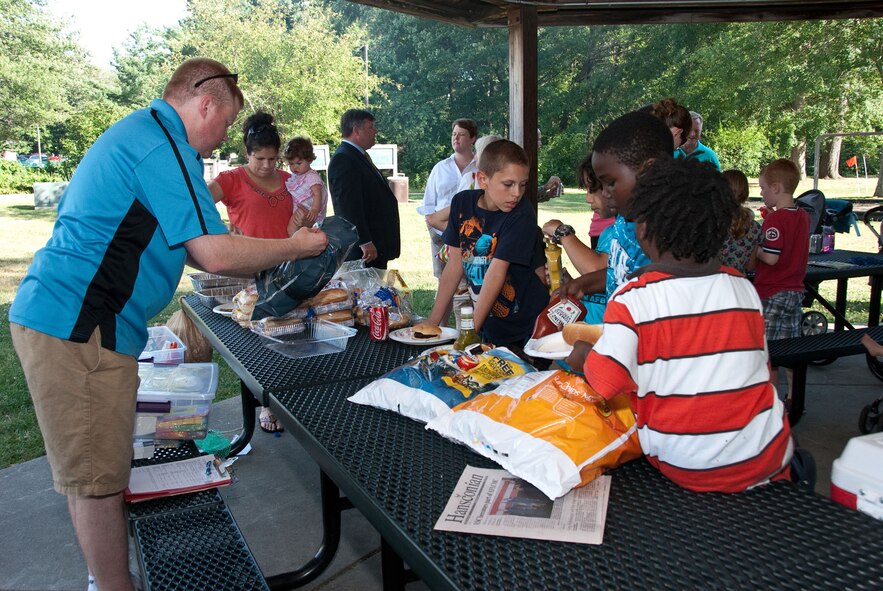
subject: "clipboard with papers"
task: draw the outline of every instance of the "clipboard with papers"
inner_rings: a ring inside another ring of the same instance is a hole
[[[216,456],[209,454],[172,462],[132,468],[128,487],[124,491],[125,502],[137,502],[162,497],[189,493],[229,485],[232,481],[232,477],[226,468]]]

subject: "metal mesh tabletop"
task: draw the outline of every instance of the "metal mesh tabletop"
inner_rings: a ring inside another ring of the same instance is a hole
[[[825,280],[867,276],[883,274],[883,254],[843,250],[836,250],[831,253],[809,255],[806,276],[806,281],[813,282]]]
[[[197,318],[194,319],[225,360],[232,365],[237,365],[254,380],[250,385],[255,394],[277,391],[295,387],[332,382],[340,380],[377,377],[402,364],[427,347],[412,346],[392,341],[372,341],[366,330],[360,330],[349,341],[345,350],[339,353],[299,359],[288,358],[264,347],[265,340],[258,335],[240,326],[229,318],[215,313],[195,296],[189,296],[184,300]]]
[[[573,589],[630,589],[634,588],[697,589],[773,588],[780,589],[878,589],[883,587],[883,523],[788,484],[778,484],[735,495],[692,493],[671,483],[642,459],[614,471],[603,546],[597,546],[440,532],[432,530],[465,466],[496,467],[492,462],[425,429],[423,425],[397,415],[345,401],[369,380],[357,380],[272,394],[275,412],[388,542],[432,589]]]

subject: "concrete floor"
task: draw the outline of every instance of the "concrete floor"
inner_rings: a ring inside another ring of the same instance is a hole
[[[294,438],[286,434],[277,438],[258,431],[252,441],[253,450],[234,464],[239,482],[221,490],[265,576],[296,569],[311,557],[321,540],[318,469]],[[0,553],[0,589],[22,591],[51,590],[81,590],[86,588],[86,569],[67,514],[65,499],[52,490],[48,465],[44,457],[0,470],[0,528],[3,532]],[[857,424],[861,408],[883,394],[881,384],[866,367],[864,357],[853,356],[822,367],[811,367],[808,373],[807,412],[795,429],[800,445],[812,451],[818,466],[817,493],[829,496],[831,466],[850,438],[859,435]],[[344,512],[341,546],[332,564],[323,576],[304,589],[368,591],[381,588],[379,535],[356,510]],[[211,427],[223,431],[236,431],[239,419],[239,404],[236,398],[214,405]],[[420,583],[408,586],[410,590],[425,588]]]

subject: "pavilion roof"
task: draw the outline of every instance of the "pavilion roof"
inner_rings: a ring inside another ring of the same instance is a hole
[[[536,7],[538,26],[572,26],[628,24],[724,22],[749,22],[783,20],[831,19],[878,17],[883,16],[883,2],[863,0],[835,1],[803,0],[615,0],[609,1],[585,0],[581,1],[561,0],[531,1],[527,0],[350,0],[357,3],[464,26],[506,27],[509,8],[527,6]]]

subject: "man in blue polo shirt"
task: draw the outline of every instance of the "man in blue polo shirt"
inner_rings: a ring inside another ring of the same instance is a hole
[[[707,162],[713,164],[720,171],[720,163],[716,154],[713,150],[699,141],[703,126],[703,118],[698,112],[690,111],[692,122],[692,128],[687,140],[683,145],[675,150],[674,154],[674,158],[695,160],[699,162]]]
[[[244,101],[235,75],[215,60],[199,58],[186,61],[174,72],[162,95],[147,108],[134,112],[107,130],[86,153],[60,202],[57,221],[47,245],[36,253],[8,314],[13,343],[21,361],[45,443],[55,489],[66,496],[73,524],[90,572],[90,583],[102,589],[132,589],[128,568],[128,544],[122,492],[129,482],[138,377],[136,360],[147,341],[147,322],[172,299],[186,262],[209,272],[245,276],[288,260],[322,253],[328,240],[322,231],[302,229],[289,239],[263,240],[228,235],[203,178],[203,160],[224,140]]]

